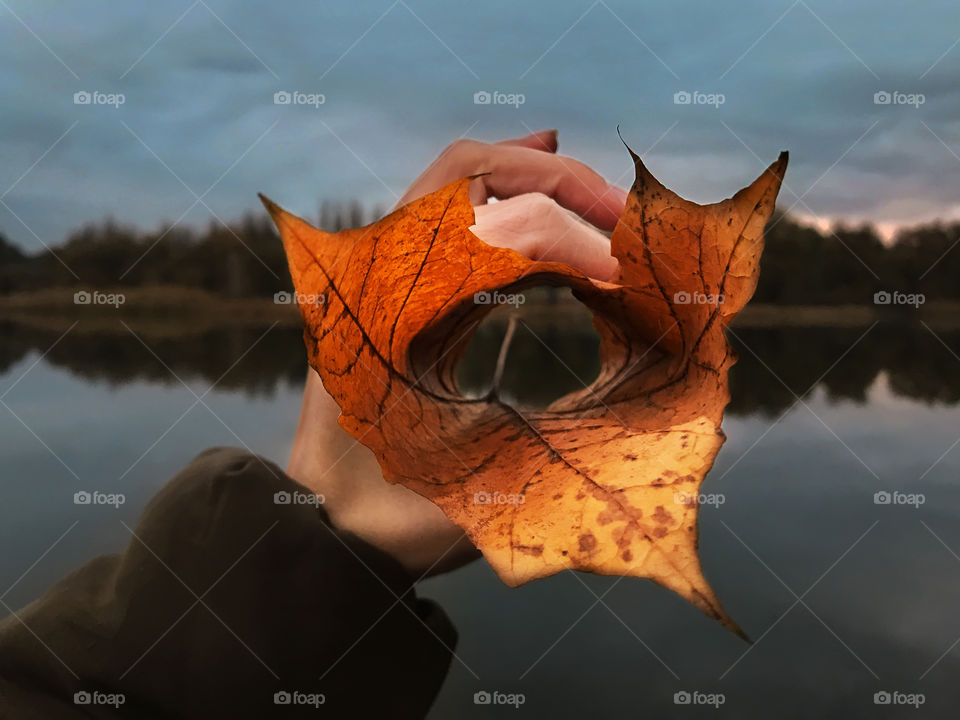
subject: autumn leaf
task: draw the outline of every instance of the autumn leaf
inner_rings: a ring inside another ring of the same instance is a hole
[[[374,224],[333,234],[320,231],[263,198],[281,233],[296,291],[322,301],[301,303],[309,361],[342,410],[340,425],[375,453],[387,481],[404,484],[435,503],[468,534],[504,582],[512,587],[568,569],[649,578],[674,591],[739,634],[703,575],[698,556],[697,502],[701,485],[725,438],[719,426],[728,397],[728,371],[735,359],[723,329],[749,299],[756,285],[765,224],[772,212],[788,159],[785,152],[752,184],[725,201],[704,206],[683,199],[660,184],[632,151],[637,176],[610,244],[621,268],[611,283],[590,279],[565,264],[531,261],[512,250],[488,246],[469,231],[475,216],[468,197],[469,177],[456,181],[399,209]],[[541,412],[521,412],[492,394],[476,400],[461,395],[454,372],[476,326],[491,307],[474,301],[476,293],[511,292],[542,285],[568,286],[592,312],[600,340],[601,372],[588,388],[559,399]]]

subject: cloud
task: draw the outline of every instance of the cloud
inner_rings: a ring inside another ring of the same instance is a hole
[[[295,209],[312,215],[321,197],[387,205],[447,143],[464,133],[487,140],[523,134],[529,128],[560,127],[561,149],[591,163],[612,180],[630,171],[616,128],[669,184],[695,200],[718,200],[752,177],[782,149],[792,150],[787,185],[804,200],[796,209],[809,217],[869,219],[890,225],[955,213],[960,167],[960,136],[952,124],[960,108],[960,89],[954,82],[960,48],[941,57],[954,41],[944,10],[929,0],[897,13],[858,0],[841,9],[799,4],[790,9],[739,1],[716,8],[675,3],[648,7],[613,1],[577,10],[540,2],[517,7],[500,1],[466,9],[433,2],[322,7],[304,1],[285,4],[281,13],[254,3],[223,0],[176,10],[159,5],[133,10],[72,4],[52,12],[20,0],[9,5],[43,42],[10,17],[2,26],[0,93],[0,196],[43,156],[2,200],[45,242],[57,245],[71,229],[108,215],[149,228],[179,217],[195,198],[216,183],[204,201],[224,220],[256,208],[255,191],[266,191]],[[521,108],[473,105],[473,93],[481,89],[525,93]],[[125,94],[126,102],[118,108],[73,105],[73,93],[82,89]],[[25,247],[40,247],[34,235],[0,205],[0,229]],[[273,104],[278,89],[325,95],[318,107]],[[716,107],[674,104],[674,92],[722,93],[726,102]],[[926,101],[917,107],[874,104],[874,92],[922,93]],[[205,221],[211,214],[201,207],[183,222]],[[797,199],[785,190],[782,200],[789,206]],[[76,126],[51,150],[53,143],[76,121]]]

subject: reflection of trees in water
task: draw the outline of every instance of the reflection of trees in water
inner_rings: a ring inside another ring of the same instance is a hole
[[[775,415],[790,407],[796,400],[795,394],[801,397],[826,373],[820,383],[831,400],[865,401],[867,390],[881,368],[881,361],[875,345],[881,331],[879,325],[854,345],[867,328],[794,327],[786,328],[735,328],[729,337],[740,359],[731,371],[731,401],[728,412],[739,414],[758,412],[768,415]]]
[[[823,327],[735,328],[730,338],[740,357],[731,372],[731,401],[728,412],[741,415],[755,413],[774,416],[787,409],[817,382],[831,401],[865,402],[868,389],[881,371],[887,373],[893,394],[929,403],[938,402],[950,404],[960,403],[960,362],[924,326],[893,323],[879,324],[864,335],[867,327]],[[566,324],[563,329],[537,330],[540,340],[519,330],[512,343],[503,386],[510,399],[537,408],[595,378],[599,369],[596,336],[588,325]],[[460,368],[459,377],[463,389],[480,394],[488,388],[505,328],[481,325],[471,353]],[[939,337],[960,355],[960,330],[936,331]]]
[[[240,389],[251,395],[269,396],[284,382],[292,386],[302,383],[305,376],[306,359],[301,329],[277,327],[264,335],[266,328],[244,328],[216,330],[176,337],[141,336],[150,350],[130,333],[69,332],[43,359],[53,366],[65,368],[75,375],[86,380],[123,384],[136,381],[145,381],[180,385],[170,370],[185,381],[199,378],[222,389]],[[42,353],[54,343],[61,333],[0,323],[0,372],[4,372],[31,352]],[[151,349],[164,363],[151,354]]]
[[[795,403],[794,393],[802,396],[829,369],[819,384],[831,401],[848,400],[861,403],[880,372],[886,372],[893,394],[927,403],[960,403],[960,362],[926,327],[909,324],[886,323],[877,325],[850,349],[867,328],[786,327],[782,328],[735,328],[731,339],[740,359],[731,372],[731,413],[777,415]],[[303,381],[306,359],[299,328],[274,328],[255,344],[266,328],[227,328],[182,336],[143,337],[152,350],[183,380],[200,379],[224,389],[240,389],[252,395],[271,395],[283,383],[295,388]],[[593,379],[598,371],[597,338],[588,323],[531,324],[537,335],[519,324],[502,380],[502,394],[511,401],[527,407],[539,407]],[[177,384],[177,380],[132,334],[77,332],[68,333],[46,356],[44,361],[84,379],[119,384],[142,381]],[[504,324],[483,323],[457,373],[463,392],[477,396],[488,389],[504,332]],[[44,353],[61,333],[0,323],[0,374],[31,354]],[[939,338],[960,355],[960,330],[937,331]]]
[[[881,371],[887,374],[891,391],[896,395],[928,403],[955,404],[960,401],[960,362],[941,342],[960,352],[960,330],[937,331],[937,338],[921,325],[891,323],[877,325],[850,349],[867,328],[820,328],[735,329],[736,336],[731,339],[741,358],[731,373],[731,395],[730,412],[740,414],[756,412],[773,415],[787,409],[796,400],[790,390],[802,396],[821,375],[829,371],[819,384],[831,401],[848,400],[860,403],[865,402],[867,390]]]

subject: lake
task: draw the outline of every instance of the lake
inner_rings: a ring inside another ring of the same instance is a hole
[[[510,590],[482,562],[421,584],[421,593],[440,602],[460,631],[459,645],[431,718],[510,716],[514,708],[474,705],[476,691],[524,694],[523,716],[554,718],[605,717],[857,718],[945,716],[957,698],[954,677],[960,667],[960,623],[955,610],[960,591],[960,330],[897,322],[845,327],[733,327],[733,340],[741,358],[731,374],[732,401],[722,427],[729,437],[702,491],[722,495],[723,504],[703,506],[699,517],[704,571],[727,610],[755,641],[750,646],[671,593],[645,580],[565,573]],[[83,333],[82,323],[55,344],[63,329],[3,326],[0,345],[0,451],[4,460],[0,514],[0,589],[11,608],[26,605],[63,574],[96,555],[120,550],[146,501],[195,454],[212,445],[244,445],[284,466],[297,420],[305,361],[299,328],[265,327],[146,337],[149,349],[130,333]],[[552,349],[520,331],[515,339],[503,385],[512,402],[536,407],[596,374],[596,337],[581,324],[547,323],[537,333]],[[483,326],[459,376],[466,392],[481,392],[499,347],[502,324]],[[125,493],[126,503],[117,509],[74,506],[72,494],[83,489]],[[875,692],[923,693],[921,708],[877,708]]]

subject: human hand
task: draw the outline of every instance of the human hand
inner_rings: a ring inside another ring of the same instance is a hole
[[[617,261],[610,256],[609,240],[599,229],[612,230],[624,207],[627,192],[608,184],[586,164],[558,155],[556,131],[543,131],[520,138],[491,144],[463,139],[452,144],[417,178],[400,200],[400,206],[431,192],[456,179],[487,172],[470,183],[470,195],[476,211],[473,232],[487,244],[511,248],[532,259],[562,261],[597,279],[609,279],[617,269]],[[317,372],[309,370],[302,409],[287,471],[296,481],[325,496],[325,507],[334,525],[352,533],[393,556],[413,575],[419,577],[452,569],[480,556],[465,534],[432,502],[403,486],[386,483],[373,453],[338,427],[339,408],[323,387]],[[489,197],[496,197],[500,202],[486,204]]]
[[[470,197],[475,209],[475,225],[470,229],[487,244],[514,249],[530,259],[564,262],[592,277],[608,280],[617,269],[617,262],[610,254],[609,241],[597,228],[608,231],[613,229],[624,207],[627,194],[624,190],[610,185],[591,168],[571,158],[557,155],[557,131],[550,130],[492,144],[462,139],[449,146],[414,182],[399,201],[399,206],[436,190],[454,179],[484,173],[470,184]],[[488,197],[496,197],[500,202],[487,204]]]

